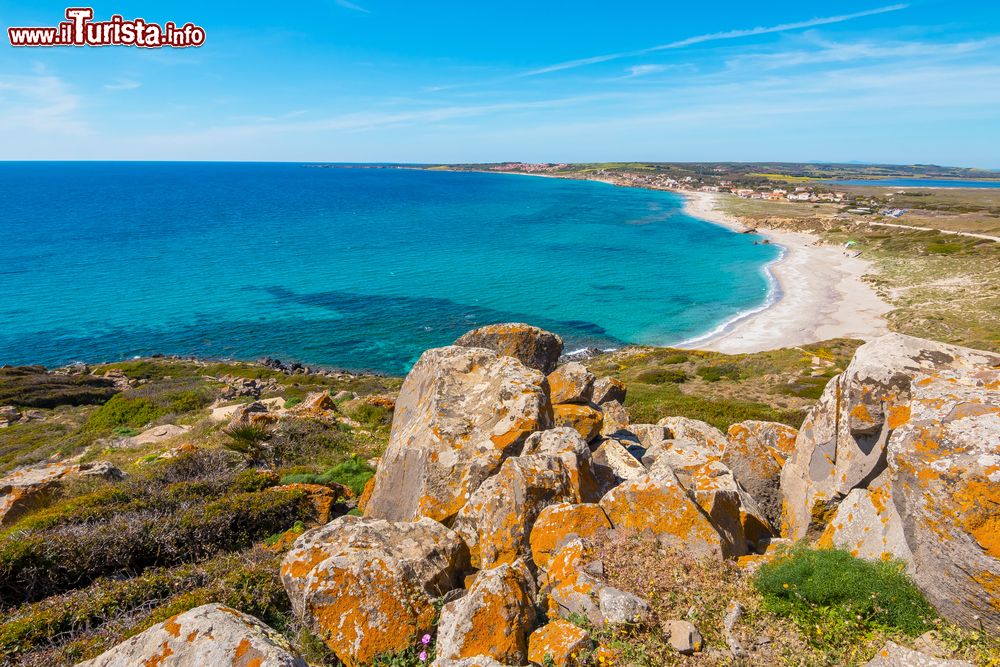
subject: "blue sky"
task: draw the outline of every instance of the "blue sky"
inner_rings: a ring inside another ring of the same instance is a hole
[[[5,35],[8,25],[56,25],[67,6],[46,0],[0,1],[0,159],[113,159],[458,162],[466,161],[759,160],[927,163],[1000,168],[1000,3],[992,1],[672,2],[333,0],[281,4],[209,2],[105,2],[93,6],[98,20],[116,13],[160,23],[191,21],[207,29],[207,43],[199,49],[75,48],[13,49]]]

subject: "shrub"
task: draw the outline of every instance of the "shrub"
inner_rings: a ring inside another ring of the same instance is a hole
[[[652,384],[656,385],[670,383],[678,384],[683,383],[689,379],[688,374],[681,370],[675,369],[648,369],[636,375],[635,380],[647,384]]]
[[[139,428],[163,415],[166,411],[154,405],[152,401],[146,398],[128,398],[118,393],[92,413],[84,426],[85,430],[96,432],[110,432],[120,428]]]
[[[727,362],[723,363],[701,366],[695,371],[698,376],[709,382],[716,382],[724,378],[732,380],[739,380],[741,377],[741,370],[739,364]]]
[[[38,408],[53,408],[60,405],[91,405],[104,403],[116,393],[113,380],[87,375],[61,375],[49,374],[42,366],[0,367],[0,405],[11,405]]]
[[[801,546],[795,548],[785,557],[761,567],[753,583],[763,596],[765,609],[793,620],[816,645],[849,641],[852,635],[876,629],[901,632],[913,637],[929,629],[936,614],[898,562],[874,562],[855,558],[845,551],[833,549],[812,549]]]
[[[357,421],[372,428],[377,428],[391,423],[392,419],[392,413],[385,407],[362,402],[351,412],[350,416]]]
[[[356,496],[360,496],[367,481],[374,475],[375,471],[363,461],[355,456],[348,460],[338,464],[321,473],[311,473],[289,474],[281,478],[281,484],[292,484],[299,483],[329,485],[331,483],[341,484],[351,489]]]
[[[260,491],[277,485],[280,481],[277,473],[270,471],[262,471],[254,469],[249,469],[238,473],[233,482],[232,487],[235,490],[246,492]]]
[[[252,424],[239,424],[225,428],[224,432],[231,440],[224,445],[229,449],[244,455],[251,464],[269,462],[273,464],[270,448],[267,443],[273,436],[275,431],[271,428]]]

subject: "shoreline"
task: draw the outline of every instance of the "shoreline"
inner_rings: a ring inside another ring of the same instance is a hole
[[[839,246],[821,245],[817,236],[799,232],[758,228],[757,233],[783,249],[781,255],[764,269],[773,285],[766,304],[739,314],[703,335],[678,343],[675,347],[707,350],[732,354],[747,353],[800,345],[841,337],[869,340],[889,331],[883,316],[891,309],[861,277],[871,271],[871,263],[859,257],[847,257]],[[693,217],[740,232],[747,230],[739,221],[716,208],[718,194],[706,192],[681,192],[685,199],[684,212]]]

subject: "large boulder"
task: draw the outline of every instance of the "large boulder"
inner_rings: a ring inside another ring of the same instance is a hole
[[[602,377],[595,380],[591,399],[594,404],[601,405],[611,401],[616,401],[622,405],[625,401],[627,392],[626,385],[621,381],[615,378],[607,377]]]
[[[595,502],[601,497],[594,469],[593,456],[587,442],[573,429],[566,427],[559,427],[534,433],[526,441],[522,452],[522,456],[553,456],[561,460],[569,476],[575,502]]]
[[[613,528],[604,511],[599,505],[588,503],[581,504],[559,503],[547,507],[539,514],[531,530],[530,537],[531,556],[535,565],[542,569],[546,569],[554,556],[562,546],[575,539],[592,539]]]
[[[574,428],[588,443],[600,435],[603,424],[603,413],[593,406],[581,404],[557,404],[552,406],[555,426]]]
[[[592,458],[595,474],[602,489],[605,493],[624,481],[645,475],[647,471],[641,462],[620,442],[614,439],[604,439],[594,452]]]
[[[490,325],[468,332],[455,341],[456,346],[491,349],[501,356],[513,357],[526,366],[546,374],[554,370],[563,349],[563,342],[559,336],[530,325],[521,323],[505,323]]]
[[[528,638],[535,622],[535,584],[531,573],[521,560],[480,571],[469,589],[462,597],[443,606],[438,630],[437,657],[443,661],[482,656],[493,658],[499,662],[520,665],[526,662],[528,651]]]
[[[280,633],[268,627],[255,618],[219,604],[207,604],[172,617],[110,649],[94,659],[79,663],[76,667],[132,667],[143,665],[162,667],[198,667],[210,665],[225,665],[235,667],[306,667],[306,662],[294,654]]]
[[[547,376],[550,389],[550,397],[553,404],[568,403],[588,403],[593,395],[595,376],[582,364],[578,362],[569,362],[558,367]]]
[[[693,442],[721,455],[728,442],[726,436],[718,429],[702,421],[679,416],[670,416],[657,421],[657,426],[667,429],[666,438]]]
[[[780,526],[781,510],[780,474],[785,462],[794,450],[797,430],[784,424],[750,420],[731,425],[728,431],[728,443],[720,459],[733,473],[742,486],[753,496],[773,526]]]
[[[282,582],[295,612],[331,649],[347,667],[368,664],[378,655],[401,650],[414,644],[421,635],[431,629],[436,614],[433,600],[456,588],[467,565],[466,547],[459,536],[436,521],[425,518],[412,522],[395,522],[347,515],[301,535],[284,559],[281,568]]]
[[[64,479],[80,470],[79,465],[60,462],[58,463],[46,463],[20,468],[0,479],[0,529],[14,524],[22,517],[31,512],[46,506],[54,499]]]
[[[687,492],[667,465],[659,465],[644,475],[624,482],[610,491],[598,503],[605,511],[614,528],[622,531],[649,532],[664,546],[703,557],[721,558],[726,547],[722,537],[703,510],[689,496]]]
[[[593,643],[588,632],[567,621],[558,618],[534,631],[529,638],[528,658],[534,665],[552,665],[556,667],[573,667],[580,662],[575,656],[592,647]]]
[[[425,351],[404,381],[398,398],[388,447],[381,459],[374,487],[366,505],[366,516],[404,521],[426,516],[439,521],[447,521],[454,517],[483,481],[498,471],[504,459],[519,452],[530,433],[552,426],[552,415],[544,376],[513,358],[484,349],[453,346]]]

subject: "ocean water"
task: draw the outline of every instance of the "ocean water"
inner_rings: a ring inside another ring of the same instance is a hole
[[[1000,188],[1000,180],[937,179],[903,178],[886,178],[884,179],[854,180],[832,180],[824,182],[833,185],[861,185],[887,187],[916,187],[939,188]]]
[[[6,163],[0,164],[0,363],[60,365],[76,361],[101,362],[157,353],[248,359],[270,356],[328,367],[404,373],[424,349],[449,343],[468,329],[498,321],[526,321],[562,334],[569,349],[587,346],[612,347],[627,343],[670,344],[697,337],[768,299],[771,284],[764,268],[781,250],[684,214],[680,196],[595,183],[509,175],[390,169],[327,168],[279,163]]]

